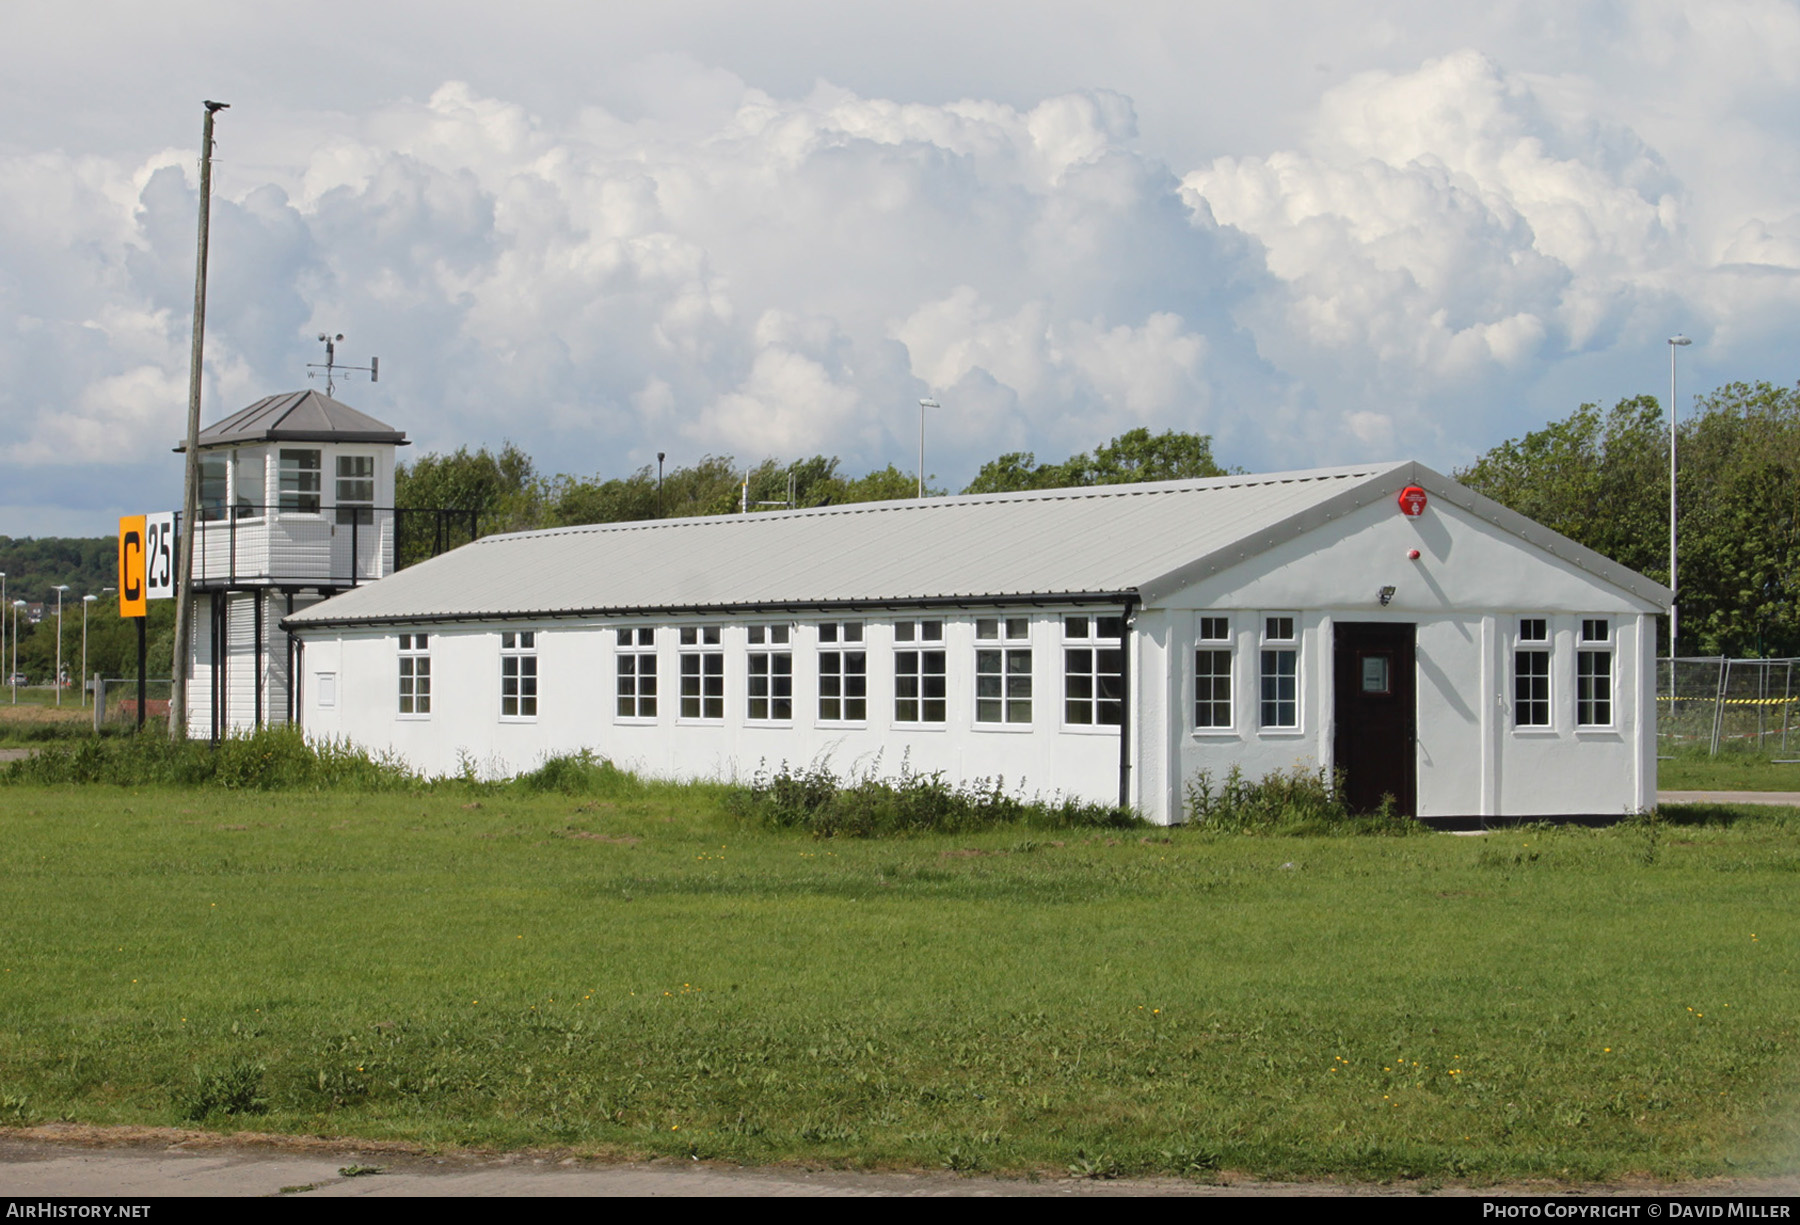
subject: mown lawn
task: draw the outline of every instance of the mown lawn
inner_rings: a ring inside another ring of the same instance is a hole
[[[94,786],[0,789],[0,1122],[178,1123],[502,1147],[549,1145],[590,1152],[1006,1170],[1488,1179],[1777,1173],[1798,1148],[1800,813],[1741,810],[1706,823],[1454,836],[1307,838],[1025,831],[881,841],[825,840],[746,827],[724,813],[718,788],[660,786],[605,800],[440,786],[407,796]]]

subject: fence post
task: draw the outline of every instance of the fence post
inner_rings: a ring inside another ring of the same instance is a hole
[[[1728,687],[1731,660],[1722,656],[1719,661],[1720,667],[1715,703],[1715,708],[1710,750],[1710,756],[1716,756],[1719,750],[1721,736],[1725,698]]]
[[[1787,751],[1787,744],[1790,713],[1790,705],[1792,698],[1792,677],[1793,659],[1788,659],[1786,665],[1784,684],[1783,717],[1781,748],[1783,752]]]
[[[105,707],[105,682],[100,673],[95,673],[93,678],[94,684],[94,731],[97,736],[101,732]]]

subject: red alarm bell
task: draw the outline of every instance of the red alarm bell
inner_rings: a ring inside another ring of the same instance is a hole
[[[1417,517],[1423,514],[1427,503],[1427,495],[1423,489],[1415,485],[1404,488],[1398,496],[1398,504],[1403,514],[1409,517]]]

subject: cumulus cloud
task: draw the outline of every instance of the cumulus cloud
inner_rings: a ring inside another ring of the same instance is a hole
[[[1256,70],[1209,51],[1212,73],[1098,74],[1116,86],[1001,87],[927,94],[915,66],[854,88],[788,73],[782,90],[740,67],[755,54],[633,53],[588,87],[539,90],[518,74],[434,75],[339,112],[292,112],[252,141],[249,105],[221,120],[208,341],[207,420],[271,391],[303,386],[316,332],[344,332],[350,360],[382,355],[383,382],[340,387],[343,398],[408,430],[422,450],[516,441],[550,470],[612,473],[706,454],[839,454],[849,466],[912,465],[921,396],[944,403],[928,420],[932,472],[954,486],[1001,449],[1066,455],[1135,425],[1213,432],[1221,459],[1263,469],[1409,453],[1446,467],[1586,400],[1655,389],[1663,336],[1684,329],[1702,342],[1685,358],[1747,377],[1793,378],[1784,346],[1800,311],[1800,225],[1792,206],[1800,159],[1790,133],[1800,19],[1791,5],[1725,0],[1703,12],[1652,0],[1557,12],[1557,53],[1540,48],[1544,11],[1530,4],[1468,24],[1431,7],[1334,33],[1330,6],[1278,21],[1311,50],[1246,47]],[[119,141],[105,154],[0,145],[0,476],[8,503],[168,505],[179,485],[166,449],[183,428],[197,182],[192,152]],[[1168,30],[1200,27],[1147,19],[1129,37],[1134,65]],[[1257,79],[1296,62],[1307,70],[1264,88]],[[1171,149],[1205,149],[1171,168]]]
[[[1220,287],[1245,250],[1187,222],[1174,175],[1138,151],[1130,101],[1103,91],[1052,97],[1024,110],[985,100],[903,105],[822,84],[805,98],[782,100],[685,61],[668,61],[662,81],[677,101],[632,122],[594,108],[554,128],[519,106],[452,81],[420,103],[394,103],[322,141],[305,162],[220,194],[216,203],[208,345],[212,419],[258,394],[297,384],[314,331],[346,332],[348,353],[380,349],[388,382],[342,393],[436,448],[511,437],[555,467],[616,472],[656,452],[839,453],[855,466],[909,458],[917,397],[967,395],[938,428],[969,471],[1000,445],[1092,446],[1096,432],[1145,425],[1211,430],[1216,377],[1279,384],[1243,341],[1203,334],[1226,319]],[[118,462],[121,436],[148,441],[179,434],[196,187],[178,165],[92,169],[53,223],[71,234],[92,227],[92,292],[65,307],[65,318],[89,311],[117,336],[105,363],[69,376],[54,406],[15,405],[10,458]],[[18,243],[31,243],[52,221],[11,222]]]
[[[1719,279],[1735,262],[1761,270],[1791,266],[1794,252],[1786,223],[1754,220],[1741,224],[1719,267],[1709,263],[1687,220],[1690,194],[1659,153],[1629,127],[1599,118],[1567,84],[1516,74],[1483,54],[1465,50],[1433,60],[1410,72],[1365,72],[1324,94],[1306,146],[1258,156],[1218,158],[1183,177],[1183,194],[1199,222],[1222,225],[1255,239],[1269,276],[1237,314],[1275,364],[1314,388],[1346,391],[1336,432],[1349,446],[1394,436],[1353,400],[1374,400],[1402,436],[1469,453],[1517,419],[1506,394],[1523,395],[1552,369],[1668,334],[1656,327],[1679,297],[1705,312],[1686,326],[1728,328],[1734,311]],[[1792,293],[1784,278],[1764,283],[1764,297]]]

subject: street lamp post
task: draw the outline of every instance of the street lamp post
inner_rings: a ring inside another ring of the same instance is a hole
[[[18,634],[17,627],[18,613],[21,608],[25,607],[25,600],[13,600],[12,605],[12,634],[11,638],[12,646],[11,668],[9,679],[12,692],[12,704],[17,705],[17,640]]]
[[[923,398],[918,401],[920,412],[918,476],[918,498],[923,499],[925,495],[925,412],[926,408],[937,409],[942,407],[934,398]]]
[[[53,680],[56,698],[56,706],[60,708],[62,693],[62,666],[63,595],[71,590],[70,585],[57,585],[52,588],[57,592],[57,651],[56,668]]]
[[[88,674],[88,614],[90,606],[97,602],[98,597],[93,594],[85,594],[83,598],[82,666],[81,676],[82,690],[82,706],[86,706],[86,689]]]
[[[1670,696],[1674,697],[1678,631],[1677,522],[1677,432],[1676,359],[1678,349],[1693,343],[1684,335],[1679,334],[1668,339],[1670,358],[1670,441],[1669,452],[1670,474],[1669,507],[1669,568],[1671,597],[1670,614]]]

